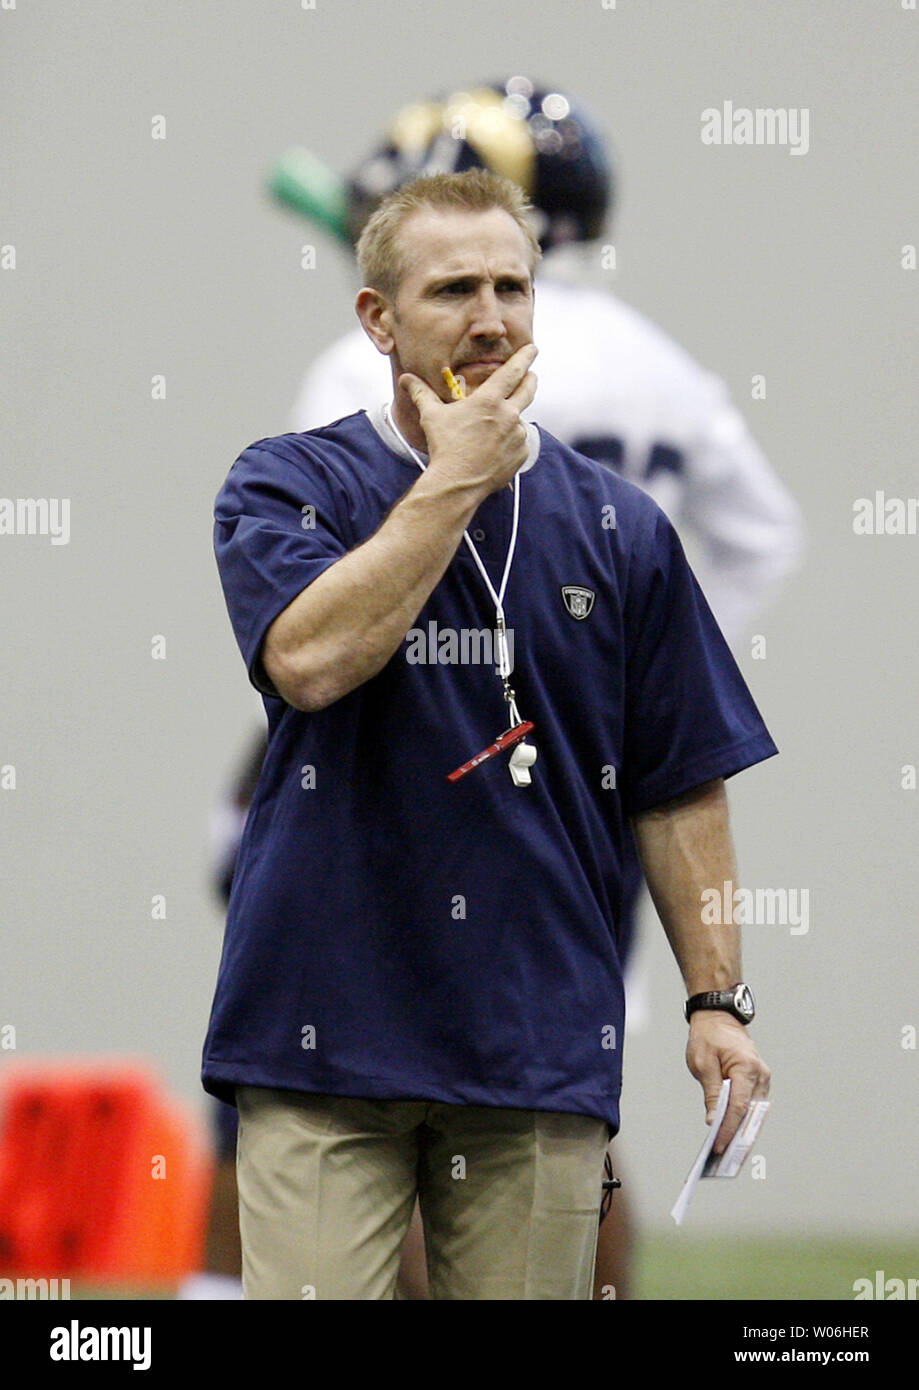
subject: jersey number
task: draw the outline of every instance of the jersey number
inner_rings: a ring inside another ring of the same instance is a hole
[[[583,436],[574,440],[571,447],[578,452],[601,463],[622,474],[625,453],[624,440],[614,436]],[[655,473],[664,471],[679,475],[684,469],[684,457],[680,451],[666,444],[654,443],[650,450],[642,476],[646,479],[653,477]]]

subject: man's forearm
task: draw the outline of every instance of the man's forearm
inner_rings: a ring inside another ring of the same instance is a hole
[[[651,895],[690,994],[729,987],[741,979],[739,930],[735,924],[705,924],[702,917],[703,891],[737,878],[724,781],[720,779],[704,784],[683,796],[636,816],[632,823],[639,854]]]
[[[487,493],[478,482],[473,483],[432,465],[403,497],[371,538],[330,566],[279,615],[266,634],[262,656],[265,670],[284,699],[301,710],[323,709],[375,675],[393,655],[454,556],[468,522]]]
[[[633,818],[633,828],[648,885],[683,976],[688,995],[729,987],[741,980],[739,931],[734,924],[715,925],[702,922],[702,891],[737,877],[723,779],[716,779],[683,796]],[[731,1080],[730,1104],[714,1141],[714,1152],[724,1152],[753,1099],[767,1097],[771,1076],[743,1024],[725,1011],[695,1011],[690,1022],[686,1054],[687,1066],[703,1088],[708,1123],[714,1117],[723,1079]]]

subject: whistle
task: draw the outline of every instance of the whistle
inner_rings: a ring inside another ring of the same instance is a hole
[[[537,756],[537,749],[532,745],[522,741],[514,749],[509,761],[509,767],[514,786],[531,786],[532,778],[529,770],[536,760]]]

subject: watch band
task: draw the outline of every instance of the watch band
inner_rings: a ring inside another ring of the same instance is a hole
[[[700,993],[689,998],[684,1006],[684,1014],[687,1022],[697,1010],[720,1010],[728,1012],[744,1025],[748,1025],[755,1015],[755,1003],[752,992],[744,982],[739,982],[726,990],[719,990]]]

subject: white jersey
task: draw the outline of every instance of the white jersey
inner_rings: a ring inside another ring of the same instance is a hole
[[[652,322],[604,290],[556,279],[547,272],[537,280],[533,336],[540,350],[534,369],[539,380],[535,400],[525,414],[567,445],[606,463],[653,496],[679,530],[687,526],[701,553],[694,558],[699,578],[719,625],[731,643],[743,638],[779,582],[799,564],[803,529],[797,506],[764,457],[721,380],[704,369]],[[322,353],[308,370],[294,408],[290,427],[300,432],[321,426],[363,408],[370,410],[393,394],[390,364],[358,326]]]

